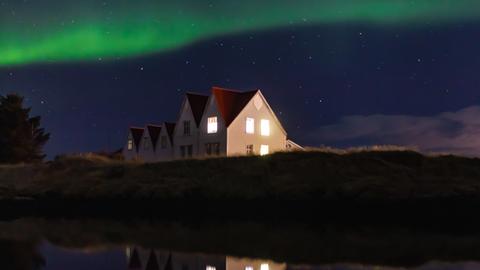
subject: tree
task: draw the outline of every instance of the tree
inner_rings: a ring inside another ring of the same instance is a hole
[[[22,162],[29,163],[42,161],[45,157],[43,153],[43,147],[50,137],[40,125],[41,117],[30,117],[30,113],[31,109],[23,107],[24,98],[15,94],[10,94],[6,96],[0,96],[0,163],[20,163]]]

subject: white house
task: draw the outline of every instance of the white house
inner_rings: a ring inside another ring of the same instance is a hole
[[[156,161],[198,157],[219,156],[264,155],[279,151],[302,149],[299,145],[287,139],[287,133],[260,90],[244,92],[216,87],[212,87],[210,96],[192,93],[187,93],[183,100],[176,124],[166,123],[158,126],[154,125],[148,125],[143,129],[131,128],[124,153],[125,159],[141,159],[145,161]]]
[[[225,156],[250,155],[258,154],[263,155],[279,151],[286,151],[287,141],[287,134],[274,112],[262,94],[260,90],[245,92],[239,92],[222,88],[214,87],[200,124],[200,141],[199,139],[200,156],[220,155]]]
[[[127,142],[123,149],[123,154],[126,160],[136,160],[141,158],[140,153],[141,143],[143,136],[144,132],[144,128],[132,127],[130,127],[128,133]]]
[[[180,158],[186,158],[195,156],[199,156],[199,125],[202,119],[205,107],[209,97],[204,95],[191,93],[187,93],[184,97],[174,132],[174,145],[173,158],[177,159]]]

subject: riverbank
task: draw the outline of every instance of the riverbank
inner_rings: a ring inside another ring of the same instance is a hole
[[[218,208],[219,212],[225,211],[234,206],[249,212],[259,209],[278,211],[276,204],[291,211],[319,208],[330,209],[338,207],[354,208],[359,206],[382,208],[391,205],[406,207],[413,210],[422,205],[434,209],[437,205],[457,207],[480,205],[480,159],[451,156],[427,156],[411,151],[363,151],[347,153],[339,153],[316,151],[281,153],[263,157],[243,157],[177,161],[149,164],[115,161],[97,157],[64,157],[45,164],[0,166],[0,204],[13,203],[23,205],[42,204],[61,207],[70,203],[84,206],[92,211],[105,205],[144,205],[145,209],[163,207],[171,209],[177,207],[206,209],[202,205]]]

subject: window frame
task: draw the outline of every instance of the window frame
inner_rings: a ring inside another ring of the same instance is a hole
[[[260,147],[260,155],[263,156],[268,155],[270,154],[270,150],[269,145],[265,144],[262,144]]]
[[[212,116],[207,118],[207,134],[214,134],[218,133],[218,117],[216,116]],[[212,121],[211,123],[211,120],[214,120],[214,122]]]
[[[183,135],[186,136],[190,136],[191,134],[191,121],[187,120],[183,121]]]
[[[270,120],[268,119],[261,119],[261,130],[260,132],[261,136],[267,137],[271,135]]]
[[[251,135],[255,134],[255,118],[250,117],[246,117],[245,124],[245,130],[246,134],[253,134]],[[249,125],[249,120],[251,120],[251,125]],[[251,130],[249,128],[250,126]]]
[[[128,151],[132,151],[134,147],[134,143],[132,138],[129,138],[127,142],[127,149]]]

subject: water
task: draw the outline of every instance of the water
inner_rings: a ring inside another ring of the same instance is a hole
[[[397,225],[347,224],[324,222],[309,223],[290,221],[195,221],[148,220],[68,219],[23,218],[0,222],[0,269],[93,270],[123,269],[128,270],[315,270],[414,269],[424,270],[443,269],[480,269],[480,234],[476,230],[476,226],[456,228]]]

